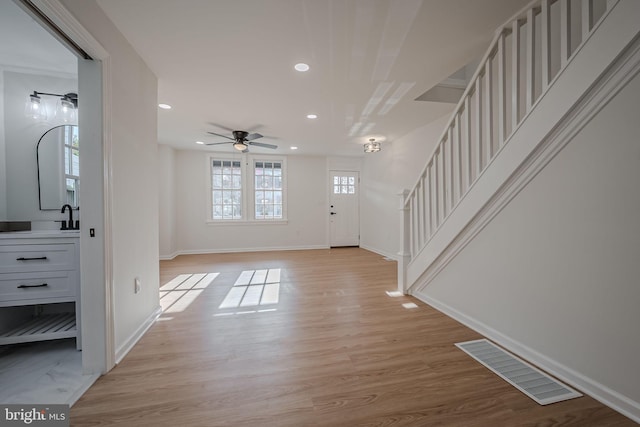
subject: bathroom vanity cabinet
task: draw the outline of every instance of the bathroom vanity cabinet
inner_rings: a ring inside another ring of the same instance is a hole
[[[79,232],[46,231],[28,231],[12,233],[0,233],[0,310],[5,310],[9,307],[32,306],[28,318],[18,324],[0,326],[0,345],[74,337],[80,350],[80,280],[79,257]],[[72,308],[61,311],[56,303],[72,303],[61,306]]]

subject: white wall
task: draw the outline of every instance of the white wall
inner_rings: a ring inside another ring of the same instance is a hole
[[[158,168],[159,220],[159,254],[164,258],[174,258],[177,248],[175,238],[175,229],[176,223],[175,219],[177,208],[175,197],[176,191],[175,156],[175,150],[168,146],[159,144],[158,149],[159,159]]]
[[[217,225],[207,224],[207,185],[209,170],[208,159],[209,153],[196,151],[175,150],[175,183],[176,187],[174,203],[176,225],[175,230],[176,251],[182,253],[196,253],[306,248],[327,248],[327,181],[325,157],[299,156],[291,156],[287,157],[288,215],[288,223],[280,225],[243,224],[239,225]],[[169,230],[161,227],[161,241],[166,242],[170,241]],[[163,182],[168,182],[168,176],[159,179]],[[172,253],[160,253],[164,257],[169,257]],[[164,200],[162,206],[168,207],[168,200]],[[163,167],[162,173],[169,174]],[[167,250],[166,244],[161,250]]]
[[[110,66],[105,77],[109,90],[108,96],[113,104],[110,110],[110,122],[106,123],[111,142],[111,171],[112,204],[111,209],[113,280],[115,344],[118,353],[122,354],[141,332],[140,328],[147,323],[159,305],[158,298],[159,274],[158,252],[157,115],[157,79],[144,62],[104,13],[94,0],[60,0],[86,30],[99,42],[109,56]],[[142,280],[142,291],[134,294],[134,280],[137,276]]]
[[[5,147],[4,111],[4,72],[0,68],[0,221],[7,219],[6,202],[6,170]]]
[[[640,350],[637,327],[640,323],[640,299],[638,251],[640,244],[640,193],[637,188],[640,177],[640,145],[638,141],[640,126],[637,115],[640,92],[640,77],[636,76],[545,168],[442,270],[422,293],[437,302],[445,304],[474,322],[485,326],[549,359],[615,395],[640,411],[640,372],[637,361]]]
[[[445,127],[453,109],[453,103],[441,106],[446,113],[438,119],[391,143],[383,143],[380,152],[366,155],[363,163],[361,191],[361,243],[362,247],[395,259],[399,251],[400,205],[398,193],[405,189],[409,189],[413,187],[433,150]]]
[[[28,96],[34,91],[56,93],[77,92],[77,79],[55,77],[44,75],[4,71],[4,91],[3,95],[4,105],[4,151],[6,166],[6,219],[18,221],[34,221],[33,227],[52,228],[58,225],[51,222],[67,218],[58,210],[40,211],[38,197],[38,181],[36,155],[36,146],[42,134],[53,127],[64,124],[60,119],[53,117],[57,100],[55,97],[42,96],[42,103],[48,107],[49,117],[47,121],[36,121],[25,116],[24,111]],[[74,218],[78,218],[78,214],[74,211]]]

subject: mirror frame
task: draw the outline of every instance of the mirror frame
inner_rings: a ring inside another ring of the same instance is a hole
[[[40,145],[44,138],[50,132],[63,127],[67,126],[78,127],[78,125],[72,124],[64,124],[62,125],[54,126],[43,133],[39,139],[36,148],[36,159],[38,186],[38,199],[39,209],[42,211],[47,211],[56,210],[59,208],[42,208],[42,192],[40,174],[40,155],[39,151]],[[72,209],[79,209],[79,206],[72,206]],[[64,200],[60,207],[61,208],[64,203]]]

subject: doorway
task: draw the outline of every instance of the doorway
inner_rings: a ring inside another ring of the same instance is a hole
[[[359,246],[360,240],[359,209],[359,172],[355,171],[330,171],[330,191],[329,204],[330,208],[329,212],[330,218],[330,247]]]

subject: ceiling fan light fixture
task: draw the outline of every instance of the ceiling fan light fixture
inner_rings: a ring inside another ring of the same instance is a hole
[[[233,145],[235,149],[239,151],[243,151],[247,149],[249,147],[245,143],[241,141],[238,141],[233,144]]]
[[[380,143],[376,142],[374,138],[370,138],[368,142],[364,144],[364,152],[367,153],[372,153],[379,152],[381,149]]]
[[[309,70],[310,68],[308,64],[304,63],[298,63],[294,65],[295,70],[296,70],[300,72],[305,72]]]

